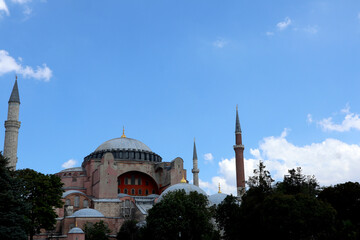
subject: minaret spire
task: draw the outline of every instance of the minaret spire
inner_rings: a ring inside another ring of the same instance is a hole
[[[5,122],[5,130],[4,153],[4,157],[9,158],[9,166],[15,168],[16,170],[17,158],[18,135],[18,133],[21,123],[18,119],[19,119],[19,111],[20,101],[18,88],[17,81],[17,75],[15,81],[8,103],[8,114],[7,119]]]
[[[193,175],[193,184],[197,186],[199,186],[199,182],[198,175],[199,174],[198,163],[197,153],[196,148],[195,139],[194,137],[194,141],[193,156],[193,167],[192,171]]]
[[[236,133],[240,132],[241,134],[241,129],[238,113],[238,104],[236,107],[236,124],[235,133]]]
[[[238,113],[238,106],[236,106],[236,119],[235,138],[235,142],[234,149],[235,153],[236,171],[237,191],[237,196],[240,197],[244,194],[245,190],[245,184],[244,163],[244,153],[243,155],[244,150],[244,146],[242,143],[242,134]]]

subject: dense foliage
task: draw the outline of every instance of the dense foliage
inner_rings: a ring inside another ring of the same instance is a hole
[[[28,220],[25,214],[29,210],[28,206],[22,197],[21,186],[21,182],[17,179],[13,177],[13,172],[8,166],[8,160],[4,158],[0,151],[0,239],[7,240],[14,240],[27,239],[27,235],[25,229],[28,223]]]
[[[208,206],[208,200],[206,196],[195,192],[190,192],[190,194],[186,194],[184,190],[177,190],[179,191],[170,192],[164,196],[162,200],[156,204],[155,204],[153,208],[149,210],[149,214],[146,220],[147,221],[146,232],[147,239],[167,240],[182,239],[191,240],[214,239],[218,238],[218,234],[214,230],[211,220],[212,216],[211,210]]]
[[[35,171],[31,169],[16,170],[16,178],[21,180],[21,187],[19,188],[21,192],[23,200],[28,204],[29,210],[25,213],[29,223],[26,226],[26,230],[29,235],[30,239],[43,228],[49,230],[53,229],[55,225],[57,216],[53,208],[58,208],[62,207],[63,203],[61,200],[63,191],[62,188],[63,185],[59,177],[55,175],[46,175]]]
[[[126,220],[121,227],[120,230],[117,235],[117,239],[120,240],[134,240],[141,239],[141,231],[137,226],[137,221],[135,220]]]
[[[258,169],[254,170],[254,176],[249,179],[249,188],[241,200],[241,206],[238,205],[235,197],[227,197],[218,207],[216,213],[216,219],[220,229],[223,230],[224,239],[297,239],[301,240],[310,239],[344,239],[342,238],[335,238],[336,215],[336,211],[332,205],[324,201],[318,197],[319,190],[319,186],[314,176],[307,176],[303,175],[300,168],[289,170],[289,175],[285,176],[283,181],[274,184],[269,172],[265,170],[264,164],[261,161]]]
[[[346,183],[328,187],[324,188],[319,194],[319,198],[326,202],[330,203],[337,212],[336,227],[336,234],[335,239],[360,239],[360,184],[357,182],[346,182]]]
[[[85,233],[85,240],[108,240],[107,234],[111,233],[110,232],[110,230],[106,224],[102,220],[98,222],[97,222],[94,224],[86,224],[85,227],[84,231]]]

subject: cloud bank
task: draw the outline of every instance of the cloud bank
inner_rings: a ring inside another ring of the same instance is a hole
[[[288,174],[288,170],[298,167],[302,167],[304,175],[314,175],[319,182],[321,186],[327,186],[348,181],[360,181],[360,177],[358,173],[360,172],[360,146],[356,144],[348,144],[337,139],[329,138],[321,142],[302,146],[298,146],[288,141],[287,138],[288,131],[285,129],[280,136],[275,136],[265,137],[260,143],[258,148],[250,149],[251,158],[245,160],[245,174],[246,180],[253,175],[253,171],[259,163],[259,159],[263,160],[267,170],[269,170],[273,178],[277,181],[282,181],[284,175]],[[200,186],[210,194],[216,193],[219,182],[223,193],[236,195],[236,189],[235,157],[231,159],[223,159],[218,164],[218,176],[214,176],[210,182],[206,182],[200,181]]]
[[[331,131],[344,132],[349,131],[352,129],[360,130],[360,119],[359,114],[357,114],[350,112],[350,108],[348,105],[343,109],[342,108],[341,113],[345,114],[344,120],[339,124],[334,123],[332,117],[326,118],[323,119],[317,122],[324,131]]]
[[[0,76],[1,76],[8,73],[14,72],[21,75],[25,78],[33,78],[47,82],[49,81],[52,76],[52,71],[45,63],[41,66],[37,66],[36,69],[33,68],[29,66],[23,66],[21,63],[21,57],[18,63],[12,56],[10,56],[8,52],[4,50],[0,50]]]
[[[3,14],[5,13],[8,17],[10,14],[10,13],[6,4],[4,0],[0,0],[0,18],[2,15]]]

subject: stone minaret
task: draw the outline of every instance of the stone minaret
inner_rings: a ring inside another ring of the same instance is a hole
[[[244,194],[245,190],[245,184],[244,163],[244,157],[243,153],[244,149],[244,145],[242,143],[242,134],[238,113],[238,105],[236,108],[236,122],[235,135],[236,145],[234,145],[235,157],[236,167],[236,171],[237,191],[237,196],[240,197]]]
[[[5,130],[4,153],[4,157],[9,158],[9,166],[16,170],[17,158],[18,135],[19,128],[21,123],[18,121],[19,117],[19,111],[20,101],[17,82],[17,76],[8,104],[8,114],[7,121],[5,121]]]
[[[194,138],[194,142],[193,157],[193,167],[192,171],[193,175],[193,183],[194,185],[199,186],[199,182],[198,175],[199,174],[198,163],[196,148],[195,140]]]

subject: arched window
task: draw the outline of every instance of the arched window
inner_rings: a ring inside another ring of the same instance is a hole
[[[70,199],[66,199],[65,204],[65,206],[69,206],[70,204]]]
[[[146,195],[148,195],[149,194],[148,189],[146,189],[145,194]]]
[[[140,188],[138,191],[138,195],[142,195],[142,190]]]
[[[131,189],[131,194],[134,195],[135,195],[135,189]]]
[[[74,203],[74,207],[79,207],[80,199],[80,197],[79,196],[75,196],[75,197],[74,201],[75,199]]]
[[[128,190],[126,189],[124,189],[124,194],[128,194]]]
[[[88,206],[88,200],[85,199],[83,202],[83,208],[87,208]]]

